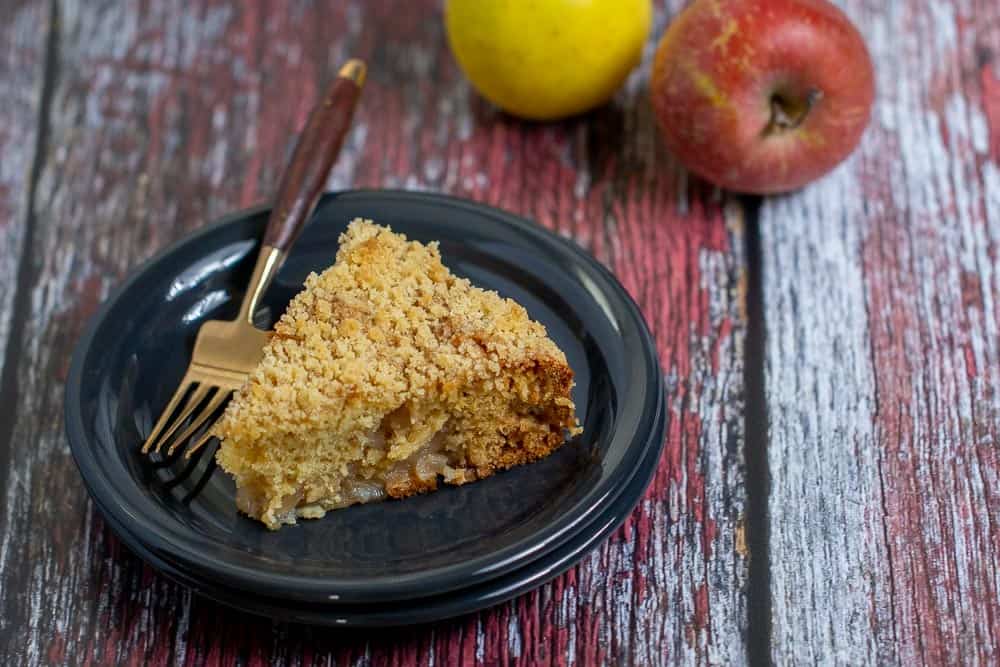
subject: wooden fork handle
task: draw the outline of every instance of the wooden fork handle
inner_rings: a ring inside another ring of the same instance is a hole
[[[313,109],[300,136],[291,160],[281,180],[275,205],[270,216],[262,244],[284,251],[288,250],[303,228],[324,189],[325,184],[350,126],[353,113],[365,80],[366,68],[363,61],[352,59],[343,66],[318,105]]]

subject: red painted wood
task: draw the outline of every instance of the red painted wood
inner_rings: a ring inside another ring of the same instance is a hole
[[[771,421],[771,575],[775,614],[772,658],[782,664],[837,661],[846,664],[997,664],[1000,660],[1000,400],[1000,323],[998,257],[1000,242],[1000,155],[997,151],[998,94],[995,73],[1000,66],[1000,6],[993,0],[938,2],[845,0],[844,7],[864,31],[875,59],[879,93],[873,124],[856,158],[833,176],[795,196],[765,202],[761,215],[768,336],[768,398]]]
[[[647,70],[633,77],[614,104],[578,119],[548,125],[524,124],[496,112],[470,91],[448,54],[435,3],[322,2],[280,5],[203,1],[111,4],[60,2],[49,151],[38,184],[38,221],[30,253],[41,269],[30,285],[21,374],[8,470],[1,472],[9,546],[0,581],[14,592],[4,598],[4,631],[27,639],[7,645],[9,663],[46,655],[53,661],[141,664],[471,664],[737,662],[745,656],[746,572],[742,446],[743,232],[739,206],[688,180],[660,146],[642,86]],[[270,197],[295,135],[322,86],[346,57],[359,56],[371,65],[364,97],[329,186],[398,187],[440,190],[509,208],[576,239],[616,272],[650,319],[668,382],[668,443],[652,489],[623,528],[572,571],[540,589],[489,611],[425,627],[366,633],[278,624],[227,610],[169,583],[122,548],[89,504],[64,442],[61,420],[61,384],[74,340],[107,291],[145,256],[220,214]],[[669,13],[658,11],[658,33]]]

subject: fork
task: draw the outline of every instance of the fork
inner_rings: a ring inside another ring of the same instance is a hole
[[[366,66],[361,60],[352,59],[343,65],[321,101],[312,111],[298,141],[291,160],[282,177],[275,205],[269,217],[254,269],[236,319],[231,321],[211,320],[201,325],[197,335],[191,360],[179,385],[142,446],[142,453],[159,452],[168,441],[167,457],[205,426],[204,433],[185,451],[188,458],[211,438],[210,419],[242,384],[261,359],[270,334],[253,325],[253,316],[260,300],[315,207],[347,132],[366,74]]]

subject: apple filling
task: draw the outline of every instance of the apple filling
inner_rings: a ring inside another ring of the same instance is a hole
[[[384,418],[381,425],[364,435],[359,460],[345,465],[346,474],[333,479],[328,476],[310,483],[300,483],[292,492],[282,495],[279,503],[274,504],[268,485],[243,478],[238,485],[236,503],[238,509],[251,516],[260,516],[269,524],[295,523],[296,518],[321,518],[327,511],[393,498],[401,498],[412,494],[436,489],[440,478],[450,484],[461,484],[478,479],[476,469],[464,466],[464,455],[447,449],[447,422],[432,418],[428,420],[410,405],[406,405]]]

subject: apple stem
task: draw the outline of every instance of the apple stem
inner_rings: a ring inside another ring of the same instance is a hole
[[[771,117],[767,125],[764,129],[764,135],[776,134],[797,128],[805,121],[812,109],[823,97],[822,91],[817,89],[810,89],[804,99],[790,98],[776,92],[770,97]]]

